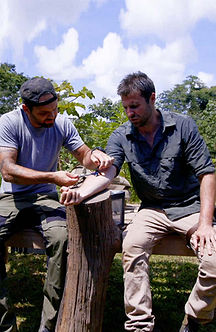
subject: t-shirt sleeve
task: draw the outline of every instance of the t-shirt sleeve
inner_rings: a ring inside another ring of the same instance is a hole
[[[72,120],[66,119],[65,118],[64,130],[65,134],[65,138],[63,144],[63,146],[69,150],[70,151],[74,151],[76,150],[84,144],[84,143],[79,134],[77,130],[71,121]]]
[[[18,149],[18,142],[16,134],[16,127],[15,129],[16,123],[13,123],[10,118],[7,114],[5,114],[1,116],[0,121],[0,146],[3,147],[11,147],[17,149]]]

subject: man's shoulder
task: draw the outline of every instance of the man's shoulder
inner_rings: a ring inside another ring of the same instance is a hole
[[[175,126],[181,125],[186,123],[190,123],[194,121],[190,116],[185,113],[180,113],[172,111],[163,111],[159,110],[161,114],[165,124],[168,125],[177,125]]]
[[[113,131],[116,133],[124,133],[124,134],[129,130],[131,130],[131,123],[128,121],[126,122],[121,125],[116,129]]]
[[[15,124],[22,118],[22,113],[21,109],[17,109],[12,111],[2,114],[4,115],[1,115],[0,119],[0,123],[2,124],[6,123]]]
[[[71,125],[69,126],[73,127],[73,123],[71,119],[67,116],[66,116],[63,114],[58,113],[56,118],[55,120],[55,124],[59,126]]]
[[[20,115],[21,111],[21,109],[16,109],[14,110],[13,110],[9,112],[5,113],[1,115],[0,119],[4,119],[6,117],[10,117],[8,118],[15,117],[16,117]]]
[[[176,119],[186,119],[191,117],[185,113],[180,113],[176,111],[164,110],[162,110],[158,109],[158,110],[162,115],[164,117],[170,117]]]

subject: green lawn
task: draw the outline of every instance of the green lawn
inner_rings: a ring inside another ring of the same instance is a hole
[[[153,310],[156,317],[157,324],[161,329],[161,331],[178,332],[182,320],[184,315],[184,305],[196,278],[197,270],[196,258],[175,257],[161,256],[152,256],[151,261],[151,272],[150,272],[153,297]],[[46,268],[46,257],[43,255],[38,255],[10,254],[7,266],[8,270],[8,279],[12,302],[15,304],[15,310],[17,314],[19,329],[20,332],[37,332],[40,319],[42,300],[42,291]],[[104,317],[103,332],[124,332],[123,324],[125,319],[123,303],[123,283],[122,278],[121,255],[117,254],[114,260],[110,275]],[[201,332],[216,332],[216,322],[200,329]]]

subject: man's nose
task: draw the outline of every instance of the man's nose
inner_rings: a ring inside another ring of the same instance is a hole
[[[129,115],[129,117],[134,115],[135,111],[134,113],[134,110],[129,107],[126,109],[126,113],[128,117]]]
[[[52,119],[56,117],[56,111],[52,111],[49,115],[49,118],[53,118]]]

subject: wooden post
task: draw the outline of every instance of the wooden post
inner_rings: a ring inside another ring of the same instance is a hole
[[[102,329],[103,316],[107,283],[110,269],[115,253],[120,250],[120,232],[118,228],[114,223],[112,219],[112,213],[111,200],[109,191],[105,191],[77,206],[71,206],[67,208],[67,217],[69,237],[68,252],[68,262],[65,286],[64,292],[56,326],[56,332],[100,332]]]

